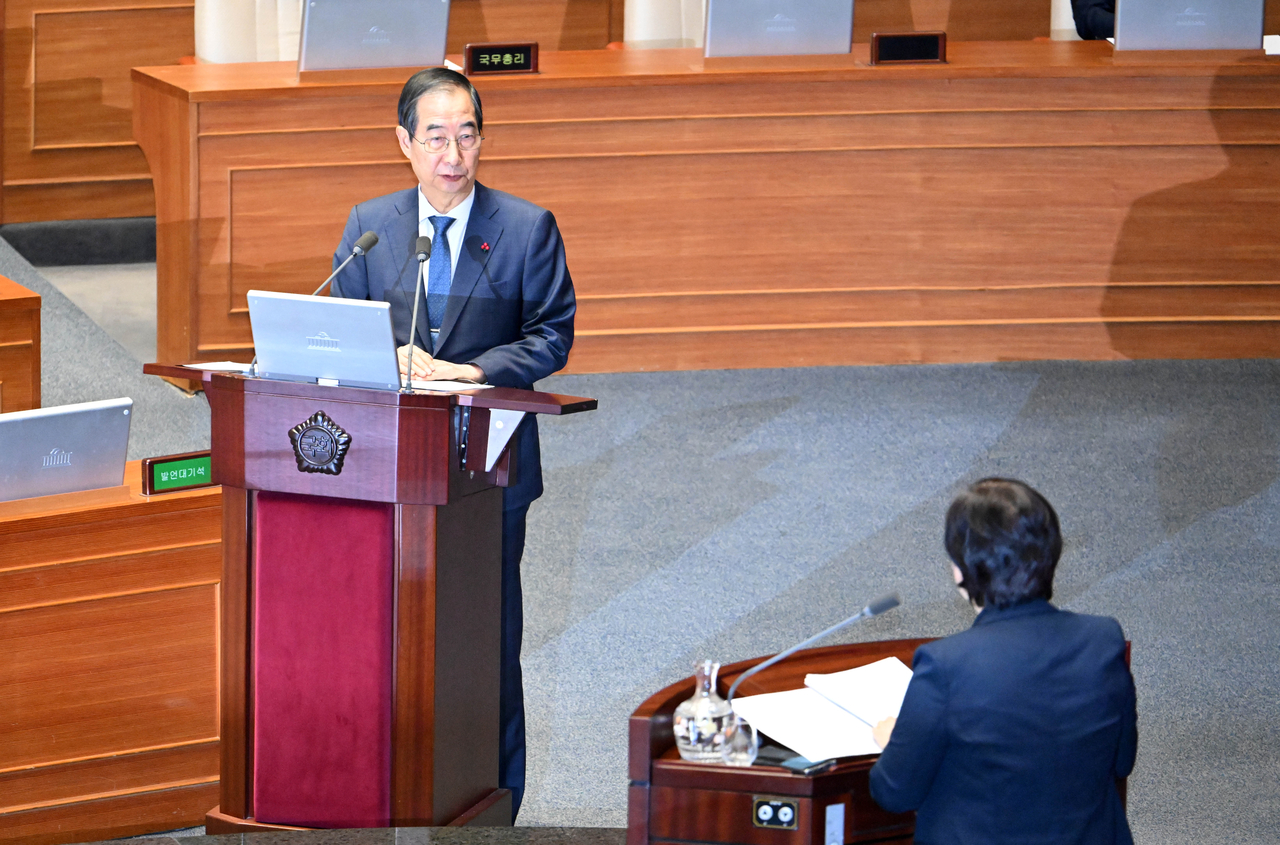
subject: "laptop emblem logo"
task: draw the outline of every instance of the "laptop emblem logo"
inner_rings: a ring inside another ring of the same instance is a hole
[[[307,336],[307,349],[312,350],[331,352],[341,352],[339,344],[341,340],[328,336],[326,332],[321,331],[314,336]]]
[[[389,33],[385,30],[378,26],[372,26],[363,39],[363,43],[367,45],[388,45],[392,42]]]
[[[341,473],[345,456],[351,444],[351,435],[343,429],[321,410],[288,431],[299,471],[304,472],[337,475]]]
[[[66,467],[70,467],[72,452],[55,447],[49,454],[42,457],[42,468]]]
[[[774,33],[779,32],[797,32],[796,21],[780,13],[764,21],[766,32]]]

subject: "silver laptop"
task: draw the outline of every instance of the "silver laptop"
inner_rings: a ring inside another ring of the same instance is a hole
[[[0,501],[5,501],[116,486],[123,484],[133,401],[129,397],[0,414]]]
[[[1227,49],[1251,50],[1262,48],[1264,17],[1264,0],[1117,0],[1115,23],[1115,50],[1184,50]]]
[[[400,377],[389,303],[383,302],[250,290],[247,296],[259,377],[283,380],[387,389],[399,389]]]
[[[298,64],[299,71],[392,67],[422,67],[443,65],[445,56],[450,0],[304,0]]]
[[[708,0],[704,51],[706,57],[818,54],[838,54],[851,52],[854,6],[853,0]]]

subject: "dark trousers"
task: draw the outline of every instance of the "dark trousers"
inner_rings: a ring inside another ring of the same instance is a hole
[[[525,720],[520,659],[523,617],[520,565],[523,553],[528,505],[503,511],[500,676],[499,711],[499,786],[511,790],[513,822],[521,804],[525,783],[526,754],[525,741]]]

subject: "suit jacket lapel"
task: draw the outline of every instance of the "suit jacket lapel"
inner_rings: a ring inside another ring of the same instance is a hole
[[[503,230],[501,224],[493,219],[499,207],[493,202],[488,189],[476,182],[475,189],[475,198],[450,288],[450,294],[438,337],[439,347],[443,348],[446,341],[457,322],[461,312],[476,286],[486,263],[492,255]],[[480,244],[488,244],[489,249],[485,251],[480,250]]]

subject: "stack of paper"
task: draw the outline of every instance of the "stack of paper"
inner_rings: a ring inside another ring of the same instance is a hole
[[[806,676],[805,684],[872,727],[884,719],[898,716],[913,671],[895,656],[842,672],[824,675],[810,674]]]
[[[808,675],[803,689],[738,698],[733,701],[733,709],[762,733],[811,761],[880,753],[872,737],[872,726],[885,718],[897,715],[912,673],[898,658],[888,658],[872,664],[829,675]]]

